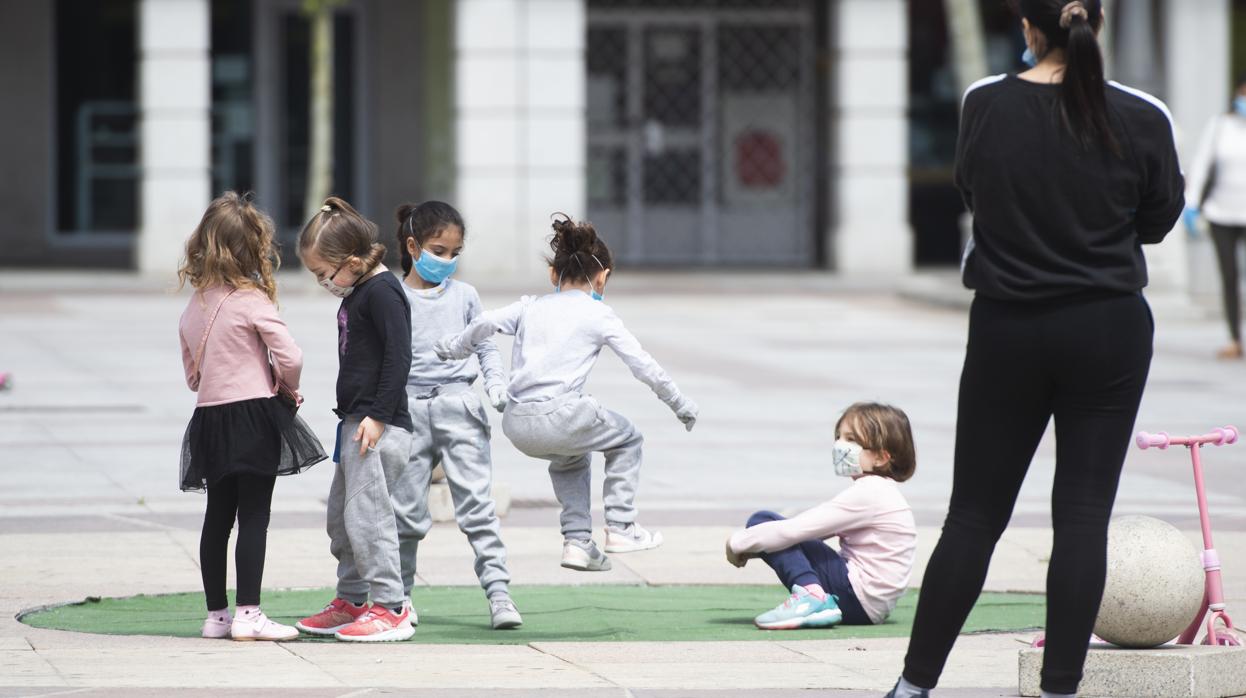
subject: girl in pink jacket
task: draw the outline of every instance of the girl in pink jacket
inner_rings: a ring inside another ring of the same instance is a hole
[[[250,199],[229,191],[212,202],[186,244],[185,257],[179,270],[179,288],[188,282],[195,290],[178,326],[187,386],[198,393],[197,405],[182,442],[181,490],[207,490],[207,503],[200,543],[201,570],[208,612],[202,631],[203,637],[242,640],[283,640],[297,638],[297,629],[268,620],[259,607],[271,499],[276,475],[297,473],[327,457],[317,438],[295,413],[303,356],[277,312],[274,272],[279,263],[272,220],[252,205]],[[237,584],[236,615],[230,616],[226,591],[226,564],[228,541],[236,517],[239,530],[235,554]]]
[[[832,498],[789,519],[766,510],[751,515],[746,528],[737,530],[727,541],[726,554],[730,563],[741,567],[751,558],[759,558],[774,570],[790,596],[783,604],[755,618],[757,627],[770,630],[827,627],[839,624],[864,625],[884,622],[906,590],[915,558],[916,529],[912,510],[897,485],[914,475],[916,460],[909,419],[900,409],[876,403],[856,403],[847,409],[836,424],[832,458],[835,474],[851,478],[851,484]],[[826,541],[837,537],[838,550]]]

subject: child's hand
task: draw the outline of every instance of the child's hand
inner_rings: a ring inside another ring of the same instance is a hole
[[[507,402],[507,398],[504,390],[501,387],[495,386],[488,390],[488,395],[491,405],[499,412],[503,412]]]
[[[364,456],[367,450],[374,448],[376,444],[384,433],[385,428],[385,424],[366,416],[361,422],[354,435],[353,440],[360,443],[359,456]]]
[[[685,425],[686,431],[690,432],[695,425],[699,409],[696,403],[687,399],[685,399],[675,413],[677,418]]]
[[[464,359],[471,355],[472,351],[471,346],[462,352],[456,352],[452,347],[453,335],[438,339],[433,346],[433,351],[441,360],[446,361]]]
[[[748,558],[734,552],[731,546],[730,539],[728,537],[725,547],[727,561],[734,566],[738,568],[744,567]]]

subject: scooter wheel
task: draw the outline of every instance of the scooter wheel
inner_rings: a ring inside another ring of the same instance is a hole
[[[1242,646],[1241,638],[1233,631],[1227,630],[1219,630],[1216,634],[1216,645],[1221,646]],[[1199,644],[1206,645],[1211,644],[1209,635],[1205,635]]]

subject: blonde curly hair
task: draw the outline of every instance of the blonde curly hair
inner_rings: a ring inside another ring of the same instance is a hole
[[[184,257],[178,270],[179,290],[188,283],[197,290],[223,284],[239,289],[258,288],[275,304],[277,293],[274,275],[280,264],[280,257],[275,242],[275,227],[271,218],[252,204],[251,195],[228,191],[212,201],[186,243]]]

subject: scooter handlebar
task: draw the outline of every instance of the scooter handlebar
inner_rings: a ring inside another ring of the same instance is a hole
[[[1239,434],[1238,430],[1232,426],[1213,428],[1209,433],[1200,436],[1178,437],[1171,437],[1165,432],[1153,434],[1143,431],[1138,432],[1135,439],[1136,445],[1143,450],[1153,447],[1164,449],[1173,444],[1190,446],[1195,445],[1209,444],[1218,446],[1233,444],[1238,440]]]
[[[1139,431],[1136,437],[1136,443],[1139,448],[1144,450],[1152,447],[1156,447],[1162,449],[1166,449],[1170,442],[1170,438],[1168,434],[1164,432],[1156,434],[1151,434],[1145,431]]]

